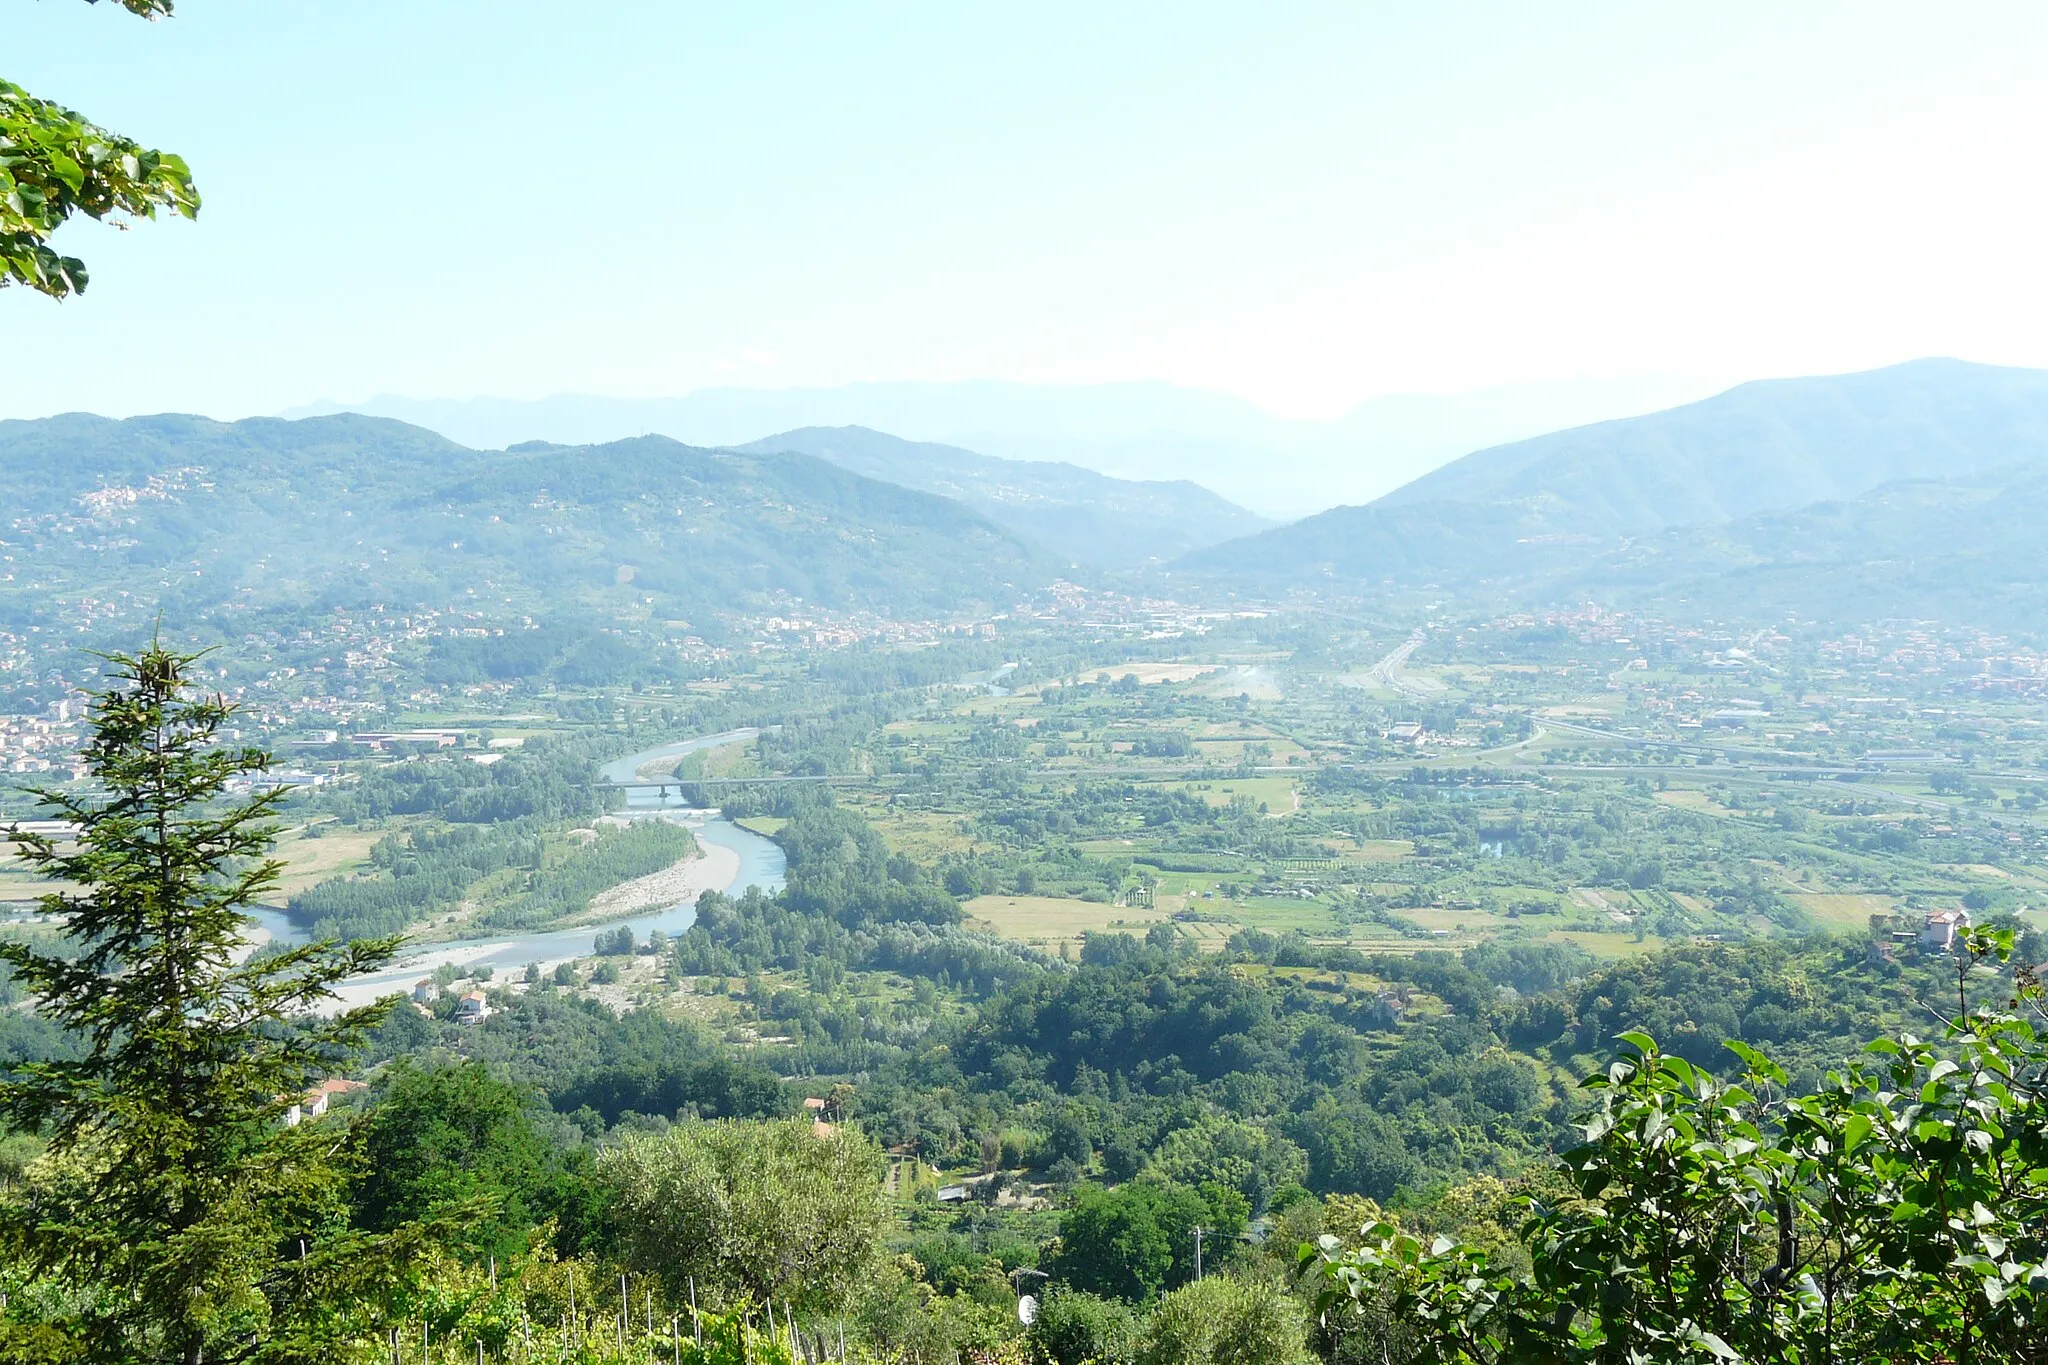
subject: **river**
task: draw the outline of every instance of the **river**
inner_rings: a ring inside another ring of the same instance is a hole
[[[666,766],[691,753],[754,740],[761,732],[758,728],[746,727],[716,734],[679,741],[629,755],[605,765],[600,770],[600,780],[617,785],[660,780],[641,777],[641,770],[658,763]],[[663,801],[641,802],[633,799],[628,806],[637,809],[668,803]]]
[[[1020,663],[1014,661],[1004,663],[993,669],[968,673],[957,679],[954,685],[970,690],[980,691],[991,697],[1006,697],[1012,695],[1012,690],[1000,684],[999,680],[1007,677],[1018,669]]]
[[[695,899],[576,929],[539,930],[433,942],[407,951],[393,966],[346,982],[337,994],[344,1004],[360,1004],[392,992],[404,990],[442,964],[521,970],[530,963],[546,968],[565,960],[591,955],[594,936],[601,929],[630,928],[638,939],[656,929],[674,938],[695,922]],[[719,889],[736,896],[756,885],[771,894],[781,889],[787,867],[781,847],[720,817],[717,811],[688,808],[679,794],[655,786],[627,790],[627,812],[673,811],[714,858],[733,864]],[[752,739],[758,732],[749,728],[673,743],[623,757],[601,768],[603,780],[616,784],[636,781],[643,766],[672,761],[687,753]],[[307,934],[280,910],[260,909],[253,916],[275,943],[305,943]]]

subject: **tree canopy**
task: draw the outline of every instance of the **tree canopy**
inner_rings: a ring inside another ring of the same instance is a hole
[[[599,1171],[621,1231],[621,1260],[635,1269],[664,1279],[674,1300],[684,1298],[687,1280],[718,1301],[789,1301],[826,1305],[843,1302],[862,1278],[875,1254],[882,1221],[880,1149],[855,1129],[814,1130],[812,1122],[800,1119],[777,1122],[695,1121],[655,1134],[632,1134],[600,1156]]]
[[[1730,1042],[1747,1074],[1726,1082],[1631,1031],[1627,1055],[1585,1082],[1595,1099],[1579,1144],[1562,1155],[1563,1190],[1529,1202],[1522,1234],[1526,1274],[1488,1249],[1444,1237],[1428,1241],[1387,1221],[1365,1229],[1363,1245],[1347,1251],[1333,1235],[1303,1255],[1324,1277],[1323,1303],[1341,1325],[1369,1324],[1409,1359],[1462,1365],[1557,1361],[1958,1362],[2039,1359],[2048,1346],[2048,1201],[2041,1179],[2048,1138],[2048,1045],[2025,1016],[1971,1011],[1966,988],[1974,964],[2011,952],[2011,933],[1974,935],[1958,966],[1956,1011],[1943,1040],[1879,1039],[1812,1093],[1787,1093],[1788,1073],[1756,1049]],[[2020,993],[2038,1007],[2040,988],[2023,975]]]

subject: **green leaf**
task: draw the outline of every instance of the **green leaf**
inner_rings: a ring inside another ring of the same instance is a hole
[[[182,159],[150,150],[92,124],[71,110],[29,94],[20,87],[0,80],[0,171],[5,171],[0,200],[0,285],[21,284],[58,298],[83,291],[88,280],[84,266],[74,258],[58,255],[46,245],[51,234],[77,215],[116,222],[130,218],[152,218],[165,208],[188,218],[196,215],[200,199]],[[135,0],[155,13],[169,13],[169,5]]]
[[[1701,1330],[1694,1339],[1699,1344],[1704,1345],[1716,1358],[1724,1360],[1740,1360],[1739,1354],[1714,1332]]]

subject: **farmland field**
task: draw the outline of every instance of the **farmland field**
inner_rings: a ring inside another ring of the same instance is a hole
[[[1062,942],[1077,946],[1087,933],[1113,929],[1138,932],[1167,919],[1166,910],[1128,907],[1056,897],[1003,895],[983,895],[963,904],[966,915],[1006,938],[1057,952]]]

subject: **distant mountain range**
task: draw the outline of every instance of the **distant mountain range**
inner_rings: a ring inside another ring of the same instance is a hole
[[[650,436],[590,447],[530,445],[507,451],[473,451],[419,427],[357,415],[225,423],[183,415],[111,420],[79,415],[0,423],[0,501],[10,509],[0,620],[47,620],[60,600],[164,603],[172,618],[341,603],[550,617],[599,606],[690,623],[696,633],[716,638],[731,614],[774,612],[801,617],[809,606],[919,616],[1008,606],[1065,570],[1065,565],[956,501],[869,478],[806,454],[709,451]]]
[[[2009,489],[2022,507],[2048,454],[2048,373],[1928,359],[1860,374],[1757,382],[1669,411],[1573,429],[1470,454],[1366,506],[1340,508],[1247,538],[1191,553],[1174,566],[1178,571],[1268,586],[1362,589],[1389,581],[1512,589],[1524,595],[1618,587],[1648,593],[1722,576],[1798,571],[1826,598],[1837,589],[1819,582],[1853,563],[1920,564],[1974,553],[1989,542],[1971,528],[2010,525],[2009,512],[1983,490]],[[2048,547],[2034,548],[2008,536],[1996,543],[2038,571],[2048,567]]]
[[[354,415],[228,423],[173,415],[116,421],[83,415],[0,423],[0,495],[12,511],[0,535],[0,624],[106,616],[109,602],[162,606],[171,619],[372,602],[584,622],[586,632],[631,616],[717,638],[734,618],[824,609],[922,617],[1005,609],[1061,577],[1116,579],[1185,598],[1430,589],[1467,603],[1623,600],[1732,615],[1936,616],[2040,634],[2048,602],[2048,373],[1933,359],[1860,374],[1751,383],[1694,404],[1479,450],[1371,502],[1260,530],[1256,516],[1189,481],[1127,481],[1058,461],[1014,461],[857,427],[807,427],[717,450],[650,435],[594,445],[528,443],[481,451],[400,421]]]
[[[357,404],[314,403],[284,413],[290,418],[353,410],[423,426],[473,448],[493,448],[535,439],[583,445],[656,432],[707,448],[755,443],[763,434],[801,428],[858,426],[1010,460],[1070,463],[1115,478],[1144,481],[1192,481],[1266,518],[1293,518],[1345,503],[1363,503],[1473,449],[1595,420],[1648,412],[1711,392],[1706,380],[1651,376],[1606,380],[1562,380],[1506,385],[1453,395],[1395,395],[1373,399],[1332,420],[1287,420],[1230,395],[1160,383],[1037,385],[992,381],[878,383],[807,389],[716,389],[670,400],[563,395],[532,400],[497,399],[443,400],[381,396]]]
[[[770,436],[738,448],[752,453],[802,452],[871,478],[953,498],[1031,542],[1079,564],[1111,568],[1134,568],[1258,531],[1270,523],[1189,481],[1122,481],[1068,463],[998,459],[942,444],[913,442],[862,427],[812,427]]]

